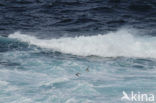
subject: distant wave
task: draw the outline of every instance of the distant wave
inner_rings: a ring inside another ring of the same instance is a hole
[[[89,36],[71,37],[67,37],[63,38],[46,40],[44,39],[39,39],[33,36],[25,35],[27,34],[22,34],[19,32],[15,32],[14,34],[10,34],[9,37],[10,38],[18,39],[19,40],[23,42],[27,42],[31,44],[31,45],[35,45],[40,47],[42,48],[46,48],[50,49],[64,53],[73,54],[73,55],[88,56],[92,55],[106,57],[119,57],[117,56],[132,57],[151,58],[156,58],[156,37],[146,37],[136,36],[128,31],[127,29],[122,29],[115,32],[111,32],[104,35],[98,34],[100,35],[93,36]]]

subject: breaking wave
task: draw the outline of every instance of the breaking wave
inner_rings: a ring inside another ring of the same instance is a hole
[[[70,37],[64,37],[57,39],[52,39],[48,40],[42,39],[38,39],[38,38],[34,36],[30,36],[25,34],[21,34],[20,32],[15,32],[14,34],[10,34],[8,38],[12,38],[20,40],[20,41],[30,43],[31,45],[35,45],[40,47],[42,48],[46,48],[50,49],[64,53],[82,56],[90,56],[92,55],[106,57],[119,57],[117,56],[132,57],[151,58],[156,58],[156,37],[142,36],[137,36],[130,32],[126,29],[122,29],[115,32],[110,32],[104,35],[99,34],[99,35],[92,36],[88,36]]]

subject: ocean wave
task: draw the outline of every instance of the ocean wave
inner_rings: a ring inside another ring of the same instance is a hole
[[[13,40],[6,37],[1,37],[0,35],[0,49],[1,47],[0,52],[3,52],[15,50],[24,50],[29,49],[29,45],[26,43],[22,43],[16,40]],[[1,63],[0,62],[0,64],[1,64]]]
[[[156,37],[149,37],[145,36],[141,37],[142,36],[137,36],[130,32],[128,31],[134,31],[132,30],[125,29],[121,29],[115,32],[110,32],[104,35],[98,34],[100,35],[92,36],[87,36],[71,37],[67,37],[56,39],[47,39],[49,40],[41,39],[36,38],[38,37],[33,36],[29,36],[25,34],[23,34],[19,32],[15,32],[14,34],[10,34],[9,37],[10,38],[18,39],[19,40],[23,42],[26,42],[32,45],[35,45],[39,47],[49,49],[60,52],[75,55],[84,56],[88,56],[92,55],[104,57],[119,57],[117,56],[132,57],[151,58],[156,58]]]

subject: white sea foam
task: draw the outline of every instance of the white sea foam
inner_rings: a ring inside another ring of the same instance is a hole
[[[38,47],[44,48],[53,49],[51,50],[59,51],[63,53],[67,53],[75,55],[86,56],[94,55],[98,56],[107,57],[115,57],[119,56],[132,57],[141,57],[145,58],[147,57],[152,58],[156,58],[156,37],[138,37],[127,31],[129,30],[125,29],[122,29],[115,32],[111,32],[104,35],[89,36],[71,37],[62,38],[56,39],[44,40],[46,39],[39,39],[33,36],[25,35],[27,34],[22,34],[19,32],[9,35],[10,38],[14,38],[24,42],[27,42],[33,45],[40,46]]]

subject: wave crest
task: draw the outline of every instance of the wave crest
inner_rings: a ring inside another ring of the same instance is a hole
[[[29,36],[24,34],[22,34],[19,32],[9,35],[9,38],[14,38],[19,40],[23,42],[27,42],[33,45],[34,45],[38,46],[42,48],[46,48],[50,49],[64,53],[68,53],[70,54],[84,56],[88,56],[92,55],[106,57],[115,57],[119,56],[130,57],[140,57],[147,58],[145,57],[152,58],[156,58],[156,37],[138,37],[129,32],[125,29],[123,29],[116,32],[111,32],[104,35],[89,36],[71,37],[67,37],[63,38],[46,40],[44,39],[39,39],[33,36]]]

